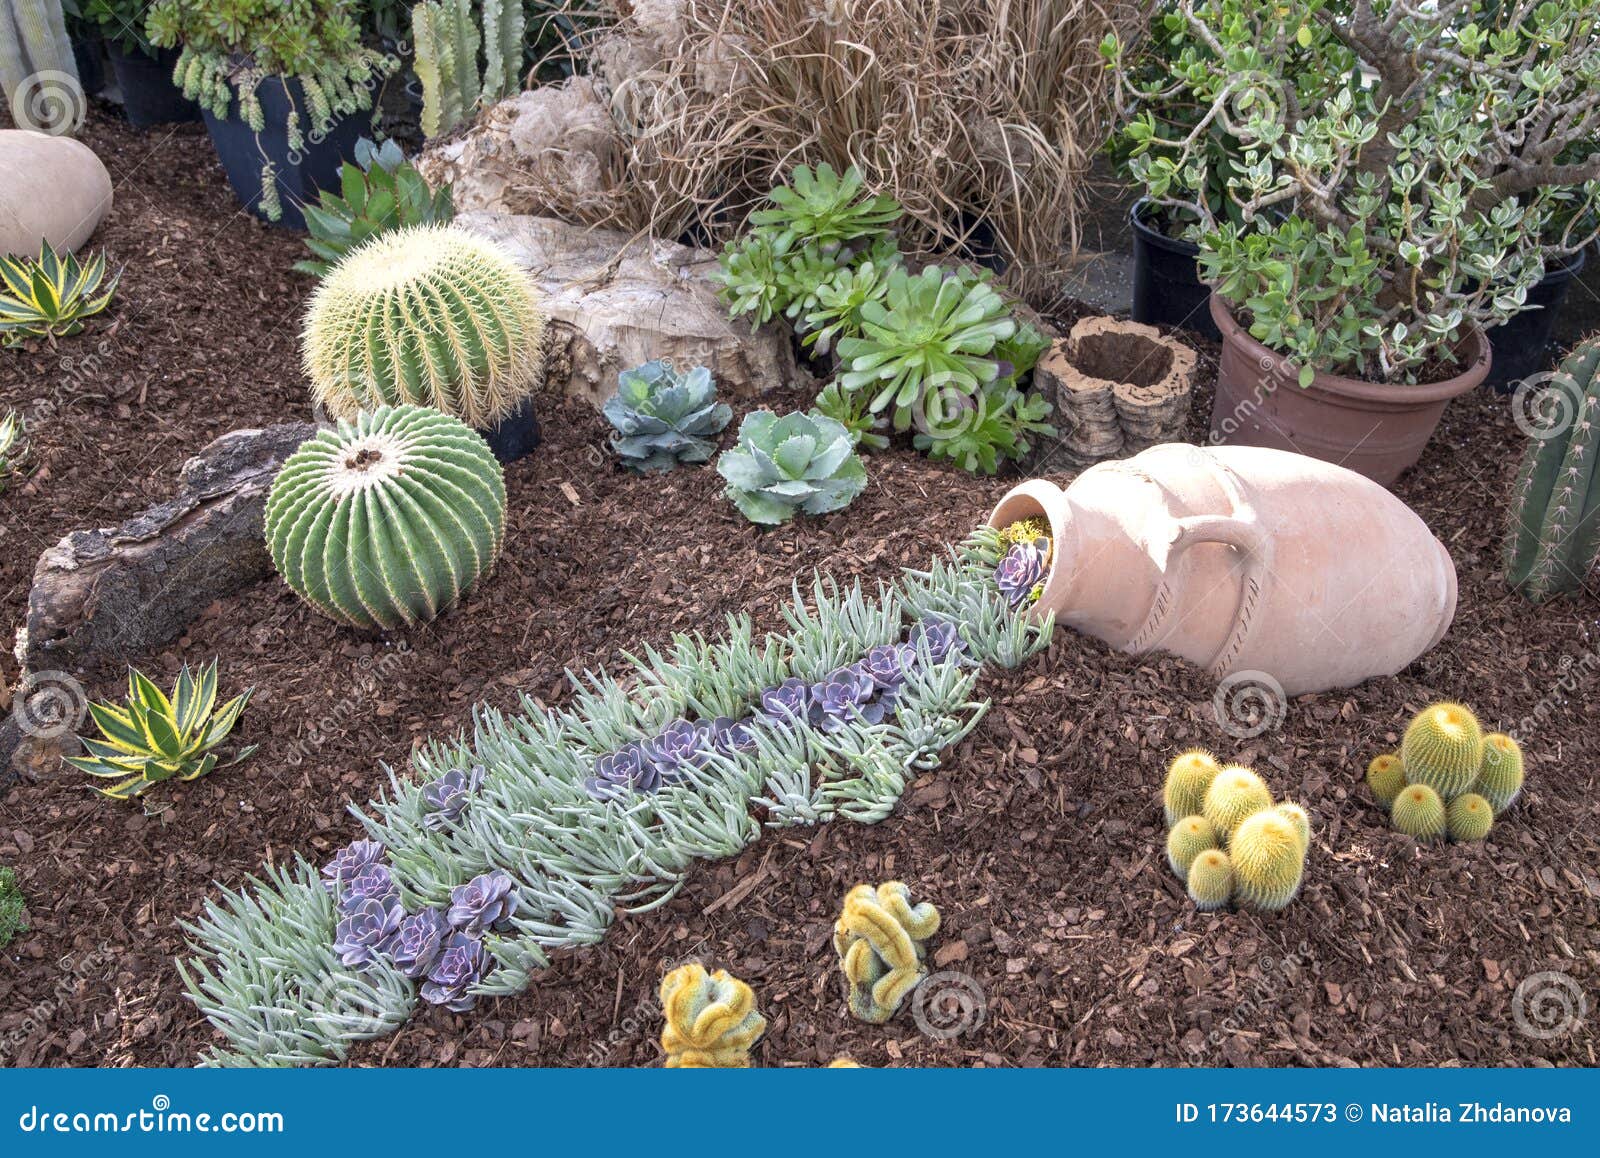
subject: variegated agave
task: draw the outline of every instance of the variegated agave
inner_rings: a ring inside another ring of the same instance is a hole
[[[166,780],[193,781],[211,772],[218,764],[216,749],[227,738],[254,691],[250,689],[216,709],[218,668],[215,660],[195,676],[185,664],[170,697],[139,671],[130,668],[127,704],[89,704],[89,711],[105,740],[80,739],[88,756],[66,758],[66,762],[95,777],[116,782],[97,790],[115,799],[129,799]],[[236,764],[255,752],[255,744],[242,748],[228,764]]]
[[[103,251],[82,264],[70,250],[60,255],[45,241],[36,260],[0,255],[0,345],[14,345],[26,338],[69,336],[82,331],[84,319],[103,311],[116,291],[117,277],[104,286],[106,259]]]

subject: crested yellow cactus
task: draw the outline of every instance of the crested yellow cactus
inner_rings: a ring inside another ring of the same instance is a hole
[[[1241,765],[1227,765],[1219,771],[1206,790],[1202,813],[1211,823],[1219,838],[1225,839],[1246,817],[1274,805],[1270,791],[1262,778],[1252,770]]]
[[[878,886],[858,885],[847,893],[842,913],[835,927],[833,943],[848,984],[850,1012],[859,1019],[875,1025],[889,1021],[905,998],[925,976],[925,942],[939,929],[940,914],[930,902],[911,906],[909,889],[903,882],[891,881]]]
[[[1524,779],[1524,761],[1522,751],[1516,740],[1506,734],[1494,733],[1485,738],[1483,761],[1473,791],[1488,801],[1497,816],[1505,811],[1520,793]]]
[[[1182,817],[1170,830],[1167,842],[1167,853],[1169,864],[1180,879],[1187,879],[1189,869],[1194,860],[1201,852],[1218,847],[1218,840],[1212,824],[1201,815]]]
[[[1168,827],[1174,827],[1180,819],[1201,813],[1206,792],[1220,768],[1214,756],[1208,751],[1196,748],[1181,753],[1170,762],[1163,790],[1163,801]]]
[[[1460,704],[1444,702],[1431,705],[1416,715],[1406,729],[1400,753],[1408,783],[1429,786],[1447,803],[1472,788],[1483,762],[1483,735],[1478,721],[1471,711]]]
[[[1385,753],[1374,758],[1367,767],[1366,781],[1375,798],[1386,807],[1390,807],[1407,783],[1404,763],[1397,754]]]
[[[661,1037],[667,1068],[749,1068],[751,1049],[766,1028],[766,1019],[755,1009],[755,998],[749,986],[721,969],[711,974],[700,963],[691,963],[670,971],[662,980],[660,994],[665,1024]]]

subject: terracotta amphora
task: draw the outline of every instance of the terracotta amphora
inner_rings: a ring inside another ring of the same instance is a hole
[[[1028,480],[1005,495],[988,519],[996,528],[1039,514],[1049,521],[1054,548],[1036,615],[1054,611],[1057,621],[1136,655],[1156,648],[1183,656],[1219,678],[1243,671],[1270,674],[1289,695],[1353,685],[1375,676],[1394,674],[1439,642],[1452,623],[1458,585],[1451,555],[1417,515],[1383,487],[1351,470],[1291,452],[1244,446],[1201,447],[1171,442],[1082,472],[1065,490],[1043,479]]]

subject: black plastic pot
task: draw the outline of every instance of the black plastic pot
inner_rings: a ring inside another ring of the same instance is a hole
[[[201,120],[199,105],[185,98],[171,78],[179,53],[176,48],[158,50],[154,58],[138,50],[128,53],[115,43],[108,46],[108,56],[122,96],[124,113],[132,126],[141,128],[170,123],[187,123]]]
[[[342,162],[355,159],[355,145],[363,135],[368,114],[362,111],[336,120],[326,135],[313,134],[307,124],[308,103],[297,80],[271,77],[262,80],[257,91],[266,123],[260,135],[234,116],[222,121],[203,108],[202,114],[217,153],[238,198],[253,213],[266,219],[261,209],[262,166],[272,163],[282,215],[277,224],[286,228],[305,229],[301,207],[307,201],[315,202],[321,189],[338,189]],[[294,154],[289,148],[286,126],[290,107],[289,94],[293,95],[294,107],[301,110],[302,149]]]
[[[1210,288],[1199,280],[1197,266],[1198,246],[1193,243],[1168,237],[1148,222],[1152,208],[1146,199],[1139,199],[1130,211],[1130,219],[1134,240],[1133,319],[1142,323],[1180,327],[1219,341],[1221,336],[1209,312]]]
[[[1486,384],[1492,386],[1498,393],[1509,394],[1527,377],[1553,367],[1559,355],[1552,342],[1552,336],[1563,304],[1574,281],[1586,263],[1585,251],[1581,251],[1562,264],[1548,270],[1543,279],[1529,290],[1526,302],[1543,308],[1529,309],[1516,315],[1505,324],[1487,331],[1493,350],[1493,362]]]
[[[105,89],[105,70],[103,66],[103,41],[97,36],[70,40],[80,85],[86,97],[95,97]]]
[[[480,431],[498,461],[504,464],[512,463],[531,453],[541,443],[541,429],[534,410],[533,399],[528,398],[506,418],[493,427]]]

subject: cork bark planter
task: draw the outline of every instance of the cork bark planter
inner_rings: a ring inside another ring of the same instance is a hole
[[[1292,451],[1345,466],[1387,487],[1418,460],[1450,400],[1479,386],[1490,372],[1490,346],[1480,331],[1472,331],[1461,348],[1463,372],[1445,381],[1412,385],[1381,384],[1319,372],[1307,388],[1298,386],[1298,366],[1254,339],[1215,295],[1210,307],[1223,337],[1209,437],[1213,443],[1256,446]]]
[[[1354,472],[1301,455],[1253,447],[1203,447],[1169,442],[1122,461],[1103,463],[1084,471],[1065,490],[1044,479],[1030,479],[1007,493],[988,518],[994,528],[1039,515],[1047,519],[1054,550],[1033,615],[1054,612],[1057,621],[1131,654],[1165,650],[1205,667],[1215,679],[1245,678],[1288,696],[1357,684],[1369,678],[1396,673],[1440,641],[1453,619],[1458,585],[1451,555],[1417,515],[1384,488]]]
[[[1035,369],[1035,382],[1056,405],[1057,425],[1064,432],[1059,444],[1066,457],[1080,466],[1127,453],[1134,453],[1179,436],[1188,416],[1197,358],[1191,348],[1147,325],[1105,317],[1090,317],[1076,323],[1067,337],[1055,341]]]

